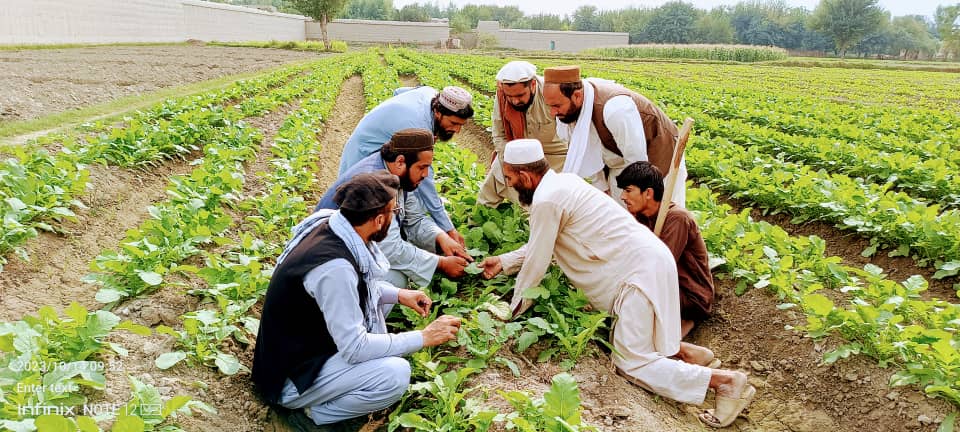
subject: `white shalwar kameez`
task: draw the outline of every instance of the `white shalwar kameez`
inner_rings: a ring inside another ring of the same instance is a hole
[[[515,251],[500,256],[505,274],[518,273],[512,307],[520,304],[523,291],[540,283],[553,257],[574,286],[584,291],[593,307],[617,317],[613,332],[614,345],[619,354],[614,354],[614,364],[656,393],[684,403],[699,404],[703,402],[712,373],[710,369],[669,358],[679,352],[681,338],[679,293],[675,261],[669,250],[657,237],[610,197],[587,183],[577,175],[550,170],[542,179],[534,194],[530,211],[530,238],[527,244]]]

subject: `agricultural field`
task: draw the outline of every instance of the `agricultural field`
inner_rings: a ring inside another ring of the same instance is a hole
[[[526,241],[526,217],[517,207],[479,208],[473,204],[492,150],[489,128],[496,72],[508,58],[383,48],[300,62],[197,94],[173,98],[126,115],[121,122],[88,122],[71,130],[4,147],[0,184],[2,271],[0,275],[0,427],[5,430],[224,431],[287,430],[279,414],[262,404],[252,390],[249,375],[260,308],[272,266],[294,226],[335,179],[342,146],[362,115],[402,85],[463,86],[473,91],[477,115],[452,142],[440,145],[435,162],[438,186],[472,253],[479,257],[513,249]],[[690,341],[712,348],[727,367],[748,371],[759,393],[746,414],[727,430],[760,431],[952,430],[960,396],[958,276],[960,269],[960,158],[960,81],[955,73],[686,62],[581,60],[586,75],[615,80],[657,101],[674,120],[697,120],[686,157],[690,178],[687,207],[695,211],[711,255],[726,262],[715,271],[719,300],[714,317],[695,330]],[[697,408],[657,398],[614,374],[605,341],[608,323],[603,313],[584,310],[585,296],[571,289],[557,268],[533,292],[538,305],[516,320],[504,323],[501,296],[513,287],[508,276],[486,281],[473,274],[455,282],[438,277],[427,289],[435,300],[434,312],[460,315],[465,321],[456,344],[420,351],[410,357],[415,384],[395,408],[372,416],[363,430],[560,430],[560,417],[570,430],[635,431],[701,431]],[[398,312],[392,319],[398,329],[423,326],[430,321]],[[574,61],[539,57],[530,60],[541,68]]]

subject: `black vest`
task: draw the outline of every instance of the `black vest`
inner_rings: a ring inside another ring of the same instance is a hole
[[[327,222],[323,222],[306,236],[274,271],[265,298],[255,350],[251,379],[268,402],[278,404],[286,378],[290,379],[301,393],[308,389],[327,360],[337,352],[337,347],[328,331],[323,314],[316,302],[306,291],[303,284],[304,278],[312,269],[334,259],[342,258],[351,263],[358,275],[359,282],[357,287],[343,286],[343,290],[356,289],[359,295],[359,306],[366,316],[365,303],[367,288],[356,261],[343,240],[334,233]]]

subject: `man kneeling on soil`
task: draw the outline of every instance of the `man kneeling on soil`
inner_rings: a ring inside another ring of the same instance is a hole
[[[705,320],[710,316],[715,293],[708,252],[696,221],[688,211],[671,202],[659,237],[666,244],[673,256],[677,265],[680,300],[681,336],[685,338],[696,324]],[[621,198],[624,202],[628,211],[634,215],[638,221],[653,231],[660,208],[664,192],[663,176],[657,167],[646,161],[638,161],[629,165],[616,177],[617,187],[622,189]]]
[[[317,211],[295,229],[296,234],[279,259],[266,294],[253,364],[253,381],[268,402],[297,410],[302,409],[314,424],[330,424],[384,409],[399,400],[409,385],[411,367],[401,356],[454,339],[460,325],[459,318],[443,315],[422,330],[393,334],[387,333],[385,317],[397,302],[426,317],[433,302],[421,291],[400,289],[382,280],[390,266],[376,243],[386,237],[393,216],[400,181],[395,175],[382,171],[356,175],[337,189],[334,199],[340,209]],[[303,416],[296,412],[293,419],[303,421]]]
[[[462,244],[445,232],[431,219],[415,191],[422,187],[433,161],[434,149],[434,138],[430,131],[416,128],[398,130],[382,147],[379,152],[367,156],[344,173],[320,200],[317,209],[338,209],[334,197],[338,186],[359,174],[385,170],[400,177],[401,190],[397,197],[398,215],[390,226],[387,236],[378,242],[390,264],[391,269],[384,278],[396,286],[406,287],[409,279],[421,286],[427,285],[437,270],[449,277],[463,277],[465,267],[473,260]],[[435,254],[438,249],[443,256]]]
[[[518,250],[483,260],[484,277],[491,278],[503,271],[509,274],[518,273],[512,303],[515,316],[530,307],[532,301],[523,297],[524,290],[538,285],[554,258],[574,286],[584,291],[593,307],[610,313],[616,320],[613,328],[614,362],[619,372],[632,382],[655,393],[685,403],[702,404],[709,387],[717,391],[716,409],[701,413],[701,420],[713,427],[730,425],[756,394],[744,373],[710,368],[669,358],[681,351],[681,339],[676,265],[668,247],[608,195],[591,186],[575,174],[557,173],[550,169],[537,140],[516,140],[506,144],[504,152],[504,174],[508,185],[517,191],[522,204],[530,206],[530,239]],[[691,343],[689,349],[701,349]]]

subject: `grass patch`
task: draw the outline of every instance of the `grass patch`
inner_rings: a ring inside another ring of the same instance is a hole
[[[209,45],[236,47],[270,48],[303,51],[328,52],[346,52],[348,47],[346,43],[342,41],[331,41],[330,51],[326,49],[323,41],[282,41],[272,40],[270,41],[256,41],[234,42],[222,42],[214,41],[209,43]]]
[[[100,120],[108,122],[119,120],[130,113],[162,102],[167,99],[198,94],[225,87],[239,80],[265,74],[300,63],[315,61],[315,59],[307,59],[287,63],[267,69],[231,75],[181,86],[167,88],[144,94],[127,96],[95,105],[60,112],[34,119],[10,122],[4,123],[0,122],[0,140],[6,140],[13,137],[18,137],[39,132],[46,133],[61,131],[88,121]]]
[[[744,62],[755,62],[787,59],[787,52],[784,48],[745,45],[679,44],[675,45],[655,44],[642,44],[618,47],[598,48],[583,50],[584,54],[608,57],[629,58],[650,58],[695,59]]]
[[[811,67],[834,68],[851,69],[917,71],[960,73],[960,63],[952,62],[930,62],[862,59],[838,59],[828,58],[824,59],[808,58],[791,58],[785,60],[769,62],[767,65],[794,67]]]
[[[0,45],[0,51],[34,50],[53,49],[64,49],[79,48],[102,47],[131,46],[174,46],[187,45],[187,42],[121,42],[119,43],[107,43],[77,44],[73,43],[67,44],[24,44]]]

